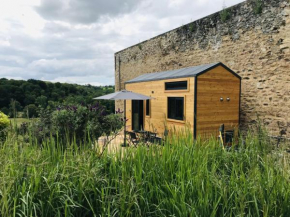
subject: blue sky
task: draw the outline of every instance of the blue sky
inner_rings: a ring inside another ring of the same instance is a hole
[[[147,39],[220,10],[224,5],[228,7],[243,1],[241,0],[115,0],[10,0],[0,0],[0,77],[15,79],[39,79],[47,81],[97,85],[107,85],[114,84],[114,53],[118,51]]]

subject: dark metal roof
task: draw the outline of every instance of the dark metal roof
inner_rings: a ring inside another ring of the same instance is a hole
[[[232,73],[239,78],[241,77],[238,75],[230,69],[223,64],[219,62],[220,63],[214,63],[196,66],[184,68],[173,70],[160,72],[144,74],[140,76],[126,82],[124,83],[136,83],[141,82],[152,81],[170,79],[180,78],[189,77],[194,77],[205,72],[214,68],[220,65],[224,67]]]

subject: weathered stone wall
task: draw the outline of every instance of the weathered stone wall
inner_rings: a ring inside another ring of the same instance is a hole
[[[290,0],[263,0],[262,13],[255,13],[259,8],[255,5],[256,0],[249,0],[240,4],[228,9],[228,19],[221,19],[227,16],[216,13],[133,46],[115,53],[115,77],[116,91],[124,87],[124,82],[145,73],[149,73],[215,62],[222,62],[239,74],[242,78],[241,122],[243,127],[247,128],[258,120],[257,116],[267,127],[271,134],[278,135],[281,130],[285,130],[290,138]],[[117,102],[116,107],[122,108],[122,102]]]

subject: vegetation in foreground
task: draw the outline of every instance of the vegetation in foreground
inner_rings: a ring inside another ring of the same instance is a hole
[[[75,141],[69,144],[59,144],[53,137],[43,140],[41,146],[32,137],[29,143],[24,143],[15,136],[15,132],[11,132],[0,148],[0,212],[2,216],[289,216],[290,211],[289,160],[283,152],[271,150],[265,136],[248,135],[244,140],[243,144],[237,144],[229,150],[222,149],[215,140],[205,141],[193,141],[192,136],[187,132],[168,138],[164,145],[140,146],[136,148],[127,148],[122,152],[113,155],[107,152],[100,156],[98,149],[92,149],[91,144],[85,144],[78,146]]]

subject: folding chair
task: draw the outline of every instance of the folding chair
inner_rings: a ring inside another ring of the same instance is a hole
[[[128,132],[129,138],[129,143],[134,145],[136,148],[137,146],[138,143],[139,145],[140,141],[135,132]]]
[[[159,137],[155,136],[154,141],[153,143],[157,143],[161,145],[163,144],[164,146],[164,141],[165,141],[169,133],[170,132],[166,129],[165,128],[163,135],[163,137]]]
[[[226,131],[224,129],[224,124],[222,124],[219,129],[219,134],[218,139],[219,137],[220,145],[221,145],[224,150],[225,146],[227,147],[230,147],[232,145],[234,136],[234,130],[230,130]]]

